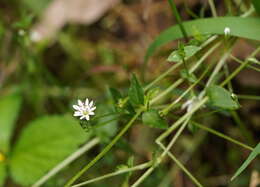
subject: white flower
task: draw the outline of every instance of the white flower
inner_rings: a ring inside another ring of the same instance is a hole
[[[30,38],[32,42],[38,42],[42,40],[43,39],[41,33],[40,33],[37,31],[32,31],[30,34]]]
[[[224,32],[225,36],[226,36],[230,35],[230,31],[231,32],[229,27],[225,27]]]
[[[80,117],[81,120],[85,118],[87,120],[89,120],[91,115],[94,115],[95,114],[94,111],[96,108],[94,105],[93,101],[88,102],[90,101],[89,100],[87,97],[84,104],[81,100],[78,100],[78,105],[73,105],[73,107],[76,111],[74,112],[74,116]]]
[[[192,98],[188,100],[182,105],[181,109],[183,109],[187,108],[187,112],[190,112],[199,100],[199,98],[194,96]]]

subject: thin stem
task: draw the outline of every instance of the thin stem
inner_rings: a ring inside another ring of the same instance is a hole
[[[253,148],[243,143],[228,136],[213,129],[205,126],[193,121],[190,122],[197,127],[202,129],[217,136],[227,140],[231,142],[247,149],[251,151],[255,148]]]
[[[51,170],[45,175],[36,182],[32,187],[38,187],[42,185],[48,180],[56,174],[65,167],[75,160],[87,151],[99,143],[99,138],[95,138],[90,141],[89,141],[83,146],[69,156],[59,164]]]
[[[164,157],[166,154],[171,148],[177,140],[178,138],[181,134],[187,125],[191,117],[190,115],[183,123],[182,125],[174,136],[170,142],[167,146],[163,153],[162,152],[161,157]],[[155,142],[159,145],[162,145],[162,143],[158,141]]]
[[[210,7],[213,17],[217,17],[217,13],[215,5],[213,0],[209,0],[209,3]]]
[[[240,99],[247,99],[256,100],[260,100],[260,96],[252,95],[238,95],[236,96]]]
[[[237,58],[232,55],[229,56],[236,62],[240,64],[241,64],[245,63],[241,60]],[[248,63],[247,67],[259,72],[260,72],[260,69],[249,64]]]
[[[203,185],[194,177],[182,163],[174,156],[171,152],[167,151],[168,156],[174,161],[181,170],[183,170],[183,171],[194,183],[195,184],[199,187],[203,187]],[[165,150],[166,149],[162,144],[161,148]]]
[[[189,71],[189,73],[193,73],[201,64],[218,46],[219,48],[220,43],[219,42],[217,43],[204,54],[197,62]],[[167,94],[176,87],[182,83],[185,80],[181,78],[179,79],[175,82],[167,89],[161,93],[151,101],[151,104],[154,103],[159,100],[159,99]]]
[[[250,61],[247,59],[246,61],[241,64],[237,69],[236,67],[236,70],[232,72],[233,73],[229,75],[220,85],[223,86],[226,84],[232,79],[242,70],[248,65]],[[260,50],[260,47],[259,47],[254,51],[253,51],[251,55],[250,54],[249,59],[250,57],[254,57]]]
[[[168,0],[169,5],[170,4],[172,11],[172,12],[176,19],[182,33],[184,38],[185,38],[186,41],[188,41],[188,36],[186,31],[182,23],[181,17],[173,0]]]
[[[82,169],[73,177],[71,178],[65,186],[68,187],[74,183],[77,179],[91,167],[105,155],[114,145],[124,134],[131,126],[140,114],[141,114],[142,110],[139,110],[126,125],[117,135],[100,153],[90,162]]]
[[[143,180],[144,182],[144,179],[150,175],[154,169],[156,167],[153,166],[151,167],[140,177],[138,179],[131,187],[135,187],[139,186],[142,182]]]
[[[176,104],[191,90],[202,80],[210,68],[212,66],[207,66],[206,70],[205,70],[196,82],[191,85],[188,89],[186,89],[184,93],[183,93],[174,101],[165,108],[162,111],[163,116],[164,115],[168,115],[167,114],[171,109]]]
[[[238,126],[242,135],[246,138],[247,142],[248,140],[250,144],[253,144],[254,142],[253,136],[252,135],[245,124],[244,123],[240,118],[238,114],[234,111],[231,111],[231,114],[235,122]]]
[[[150,104],[153,104],[154,103],[169,93],[175,88],[181,84],[181,83],[185,80],[181,78],[179,79],[175,82],[169,87],[154,98],[150,101]]]
[[[210,77],[206,85],[207,88],[213,81],[215,77],[218,73],[228,58],[231,52],[232,48],[229,48],[227,52],[224,53],[224,54],[219,61],[217,65],[213,71],[213,72]]]
[[[195,112],[202,106],[207,102],[208,98],[209,97],[205,97],[205,98],[198,102],[192,109],[192,110],[187,113],[176,121],[175,123],[156,139],[156,142],[160,142],[161,140],[165,138],[175,129],[180,125]]]
[[[165,77],[180,66],[183,63],[181,62],[179,63],[177,63],[172,66],[166,71],[163,73],[149,84],[143,89],[146,91],[149,89]],[[220,42],[218,42],[205,53],[197,63],[193,66],[189,72],[189,73],[193,73],[201,64],[216,48],[220,46]],[[206,47],[208,45],[212,42],[218,38],[215,36],[214,36],[210,38],[202,45],[202,48]],[[190,57],[184,60],[186,60],[186,61],[192,58]]]
[[[140,185],[145,179],[145,178],[149,176],[153,171],[161,162],[163,158],[169,150],[174,143],[175,143],[177,139],[184,129],[185,128],[188,121],[189,120],[186,120],[181,127],[174,136],[171,141],[168,145],[166,149],[156,160],[153,166],[148,169],[132,186],[132,187],[136,187]],[[156,141],[156,142],[159,146],[163,146],[163,145],[160,141]]]
[[[243,17],[247,17],[251,15],[251,14],[255,12],[255,10],[253,6],[254,5],[251,5],[249,10],[242,15],[240,16]],[[243,2],[243,1],[244,0],[240,1]]]
[[[71,186],[74,187],[78,187],[95,182],[118,175],[123,174],[129,172],[140,170],[146,169],[147,168],[151,166],[152,164],[151,160],[150,162],[145,163],[129,168],[123,169],[110,173],[107,174],[90,180]]]
[[[246,61],[246,62],[242,64],[234,71],[220,84],[220,86],[224,86],[232,80],[230,79],[232,79],[242,70],[248,65],[249,61]]]
[[[177,68],[181,65],[181,63],[177,63],[175,64],[168,69],[168,70],[163,73],[153,81],[144,88],[145,92],[146,91],[156,84],[158,82],[168,75],[168,74]]]

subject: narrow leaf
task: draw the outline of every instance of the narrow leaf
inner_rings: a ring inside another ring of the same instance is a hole
[[[31,122],[22,132],[10,156],[10,169],[11,175],[15,182],[25,186],[29,186],[35,182],[46,173],[64,159],[70,154],[77,149],[79,145],[83,143],[91,135],[84,132],[81,128],[77,121],[70,116],[45,116],[37,119]]]
[[[109,92],[111,97],[112,97],[114,104],[117,104],[119,99],[123,97],[122,96],[121,94],[117,89],[113,88],[109,88]]]
[[[254,40],[260,40],[260,19],[256,17],[245,18],[237,17],[219,17],[217,18],[208,18],[192,20],[192,21],[183,22],[186,31],[188,36],[193,36],[195,31],[199,31],[203,35],[214,34],[218,34],[223,35],[225,27],[229,27],[231,31],[229,35],[244,38]],[[156,50],[163,45],[169,42],[177,39],[181,39],[183,36],[178,25],[174,25],[159,34],[154,41],[149,47],[146,53],[145,60],[144,64],[148,61],[149,57],[153,55]],[[260,1],[256,0],[254,1]]]
[[[214,85],[216,86],[210,86],[207,90],[207,94],[209,97],[210,103],[214,106],[219,107],[223,109],[232,110],[238,109],[240,105],[239,106],[238,102],[233,99],[230,92],[224,88]]]
[[[144,93],[143,89],[135,75],[133,74],[131,79],[131,83],[128,93],[129,99],[132,105],[134,106],[139,105],[143,105],[144,103]]]
[[[258,144],[250,154],[248,157],[236,172],[231,179],[231,181],[233,180],[243,172],[246,168],[260,153],[260,143],[258,143]]]
[[[166,129],[168,128],[167,122],[159,115],[158,111],[154,109],[151,109],[143,113],[142,118],[143,123],[146,125],[148,125],[155,128]]]

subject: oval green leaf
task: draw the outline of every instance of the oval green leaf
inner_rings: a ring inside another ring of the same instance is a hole
[[[142,105],[144,104],[144,91],[141,85],[135,75],[133,74],[131,79],[131,83],[128,93],[129,98],[130,102],[133,106]]]
[[[14,127],[16,119],[17,119],[20,110],[21,102],[21,96],[17,94],[13,94],[11,95],[10,95],[0,98],[0,152],[6,153],[9,151],[9,147],[10,141]]]
[[[192,56],[198,51],[201,49],[201,48],[197,46],[189,45],[190,46],[185,46],[184,48],[185,58],[188,58]],[[167,60],[167,61],[172,62],[182,62],[183,59],[182,58],[180,54],[179,56],[178,50],[174,50],[170,55]]]
[[[210,102],[212,105],[223,109],[232,110],[238,109],[240,106],[237,101],[235,101],[232,97],[230,92],[224,88],[223,88],[219,86],[213,85],[215,86],[210,86],[207,90],[207,94],[209,98]]]
[[[69,116],[45,116],[37,119],[33,121],[23,130],[21,135],[16,144],[11,154],[10,163],[10,170],[12,178],[18,183],[25,186],[29,186],[35,182],[46,173],[64,159],[70,154],[77,149],[77,147],[85,141],[86,141],[90,134],[88,134],[83,131],[78,123],[78,121]]]

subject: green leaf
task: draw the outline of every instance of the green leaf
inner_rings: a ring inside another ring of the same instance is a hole
[[[232,94],[227,90],[226,89],[219,86],[210,86],[207,90],[207,95],[209,96],[210,102],[213,106],[219,107],[223,109],[232,110],[238,109],[241,106],[232,98]]]
[[[21,102],[21,96],[17,94],[14,94],[10,95],[0,98],[0,152],[6,153],[9,151],[10,141],[14,127],[16,119],[17,119],[20,110]]]
[[[159,115],[158,111],[154,109],[151,109],[143,113],[142,118],[143,123],[146,125],[148,125],[155,128],[166,129],[168,128],[168,125],[166,121]]]
[[[194,83],[198,80],[197,79],[196,77],[193,73],[189,73],[186,69],[184,69],[180,71],[181,76],[183,79],[187,79],[189,82]]]
[[[0,186],[4,186],[4,183],[7,175],[6,174],[6,166],[5,162],[0,160]]]
[[[198,51],[202,48],[197,46],[191,45],[188,46],[185,46],[184,49],[185,58],[188,58],[192,56]],[[183,58],[182,57],[179,53],[179,50],[176,50],[172,52],[168,58],[167,61],[172,62],[182,62]]]
[[[210,18],[198,19],[191,21],[183,22],[186,31],[188,36],[193,36],[196,30],[200,32],[200,34],[206,35],[211,34],[218,34],[223,35],[225,27],[229,27],[231,31],[229,35],[244,38],[254,40],[260,40],[260,34],[259,36],[260,28],[260,19],[257,17],[242,18],[240,17],[220,17],[216,18]],[[144,63],[147,63],[149,57],[153,55],[156,50],[161,46],[169,42],[177,39],[181,39],[183,36],[178,25],[174,25],[166,30],[159,34],[154,41],[149,47],[146,53]],[[259,0],[254,0],[257,1]]]
[[[109,92],[111,96],[111,97],[113,100],[114,104],[118,104],[119,99],[123,98],[122,97],[121,93],[116,89],[114,88],[109,88]]]
[[[22,132],[10,156],[10,170],[12,178],[18,183],[25,186],[29,186],[35,182],[46,173],[69,155],[78,148],[78,146],[89,138],[90,134],[83,131],[78,123],[79,122],[70,116],[46,116],[37,119],[28,124],[28,125]]]
[[[133,106],[142,105],[144,104],[144,91],[138,80],[134,74],[133,74],[131,79],[131,83],[128,93],[129,98],[130,102]]]
[[[260,1],[258,0],[252,0],[252,3],[257,13],[260,14]]]
[[[95,130],[95,134],[102,140],[100,141],[106,142],[106,143],[110,141],[111,137],[113,137],[116,133],[118,129],[118,116],[114,115],[109,115],[98,119],[95,125],[99,126],[101,123],[101,126],[96,128]],[[97,106],[96,114],[97,116],[101,116],[105,114],[109,114],[114,112],[112,108],[110,106],[102,104],[102,106],[100,105]]]
[[[121,112],[119,111],[123,110],[120,108],[120,102],[118,101],[121,101],[122,97],[121,93],[116,89],[114,88],[108,88],[109,95],[111,98],[112,99],[115,111]]]
[[[254,159],[260,154],[260,143],[258,143],[258,144],[250,154],[248,157],[236,172],[231,179],[231,181],[233,180],[243,172],[246,168],[253,160]]]

